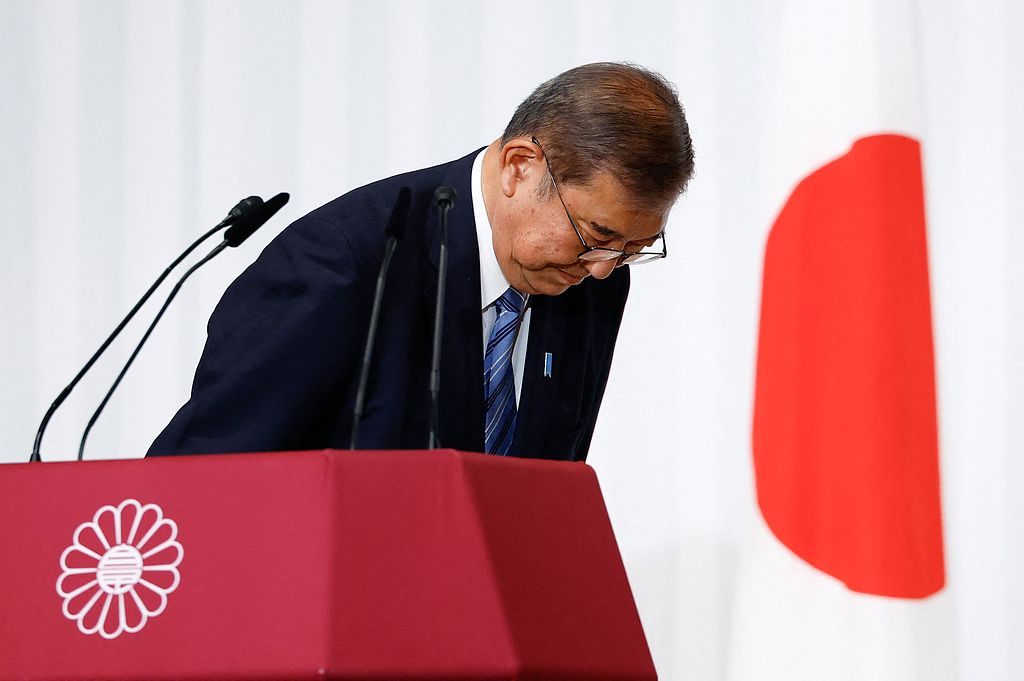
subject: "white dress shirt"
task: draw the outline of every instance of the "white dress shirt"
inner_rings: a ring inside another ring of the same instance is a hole
[[[510,286],[501,270],[494,252],[491,226],[489,222],[483,198],[482,172],[485,149],[477,155],[472,168],[471,181],[473,209],[479,249],[481,288],[483,340],[483,349],[485,354],[491,330],[496,320],[495,302],[501,297]],[[516,401],[518,406],[523,378],[531,314],[527,299],[527,308],[519,329],[512,356],[514,382]]]

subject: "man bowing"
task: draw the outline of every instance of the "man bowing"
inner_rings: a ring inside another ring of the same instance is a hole
[[[431,202],[436,187],[447,185],[461,198],[449,215],[447,291],[441,364],[439,440],[444,447],[504,455],[573,460],[586,458],[609,372],[614,346],[629,287],[629,267],[666,258],[665,224],[670,210],[693,174],[693,153],[687,122],[674,89],[661,76],[632,65],[597,63],[574,68],[540,85],[517,109],[501,138],[461,159],[382,180],[350,192],[303,217],[283,231],[228,289],[210,319],[208,340],[196,373],[191,397],[154,442],[148,455],[348,448],[366,331],[389,218],[404,187],[412,196],[389,275],[359,433],[361,449],[414,449],[426,447],[430,410],[429,385],[439,245],[438,222]]]

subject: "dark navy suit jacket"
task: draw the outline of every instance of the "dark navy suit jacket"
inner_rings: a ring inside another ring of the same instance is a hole
[[[449,216],[449,266],[441,367],[439,440],[443,447],[482,452],[484,446],[483,351],[479,257],[469,181],[475,152],[460,160],[376,182],[351,192],[310,213],[284,230],[228,289],[209,320],[208,339],[194,379],[191,397],[152,445],[148,455],[301,450],[348,447],[355,394],[377,273],[382,260],[385,228],[401,187],[411,188],[412,200],[402,240],[398,244],[388,278],[358,446],[367,449],[419,449],[428,445],[429,375],[439,245],[437,215],[431,204],[434,189],[446,184],[455,188],[459,197]],[[619,268],[605,280],[588,279],[558,297],[534,296],[525,368],[512,455],[567,460],[585,460],[608,375],[629,284],[628,268]],[[552,355],[551,376],[544,375],[545,352]]]

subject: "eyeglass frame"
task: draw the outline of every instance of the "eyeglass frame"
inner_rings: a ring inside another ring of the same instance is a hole
[[[651,251],[647,252],[641,251],[627,254],[624,249],[615,249],[598,246],[592,246],[587,243],[567,207],[561,194],[556,180],[550,166],[547,155],[539,141],[533,136],[530,140],[540,148],[543,154],[548,174],[560,202],[573,229],[580,241],[584,249],[577,256],[577,261],[590,262],[607,262],[622,259],[615,267],[633,264],[637,265],[650,263],[667,257],[667,241],[664,230],[653,238],[662,240],[662,249],[660,253]],[[584,259],[585,254],[599,252],[614,254],[596,259]],[[629,257],[654,256],[647,259],[628,261]]]

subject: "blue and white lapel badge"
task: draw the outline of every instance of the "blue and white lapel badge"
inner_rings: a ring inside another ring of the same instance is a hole
[[[543,376],[547,378],[552,378],[553,358],[553,354],[550,352],[544,352],[544,361]]]

